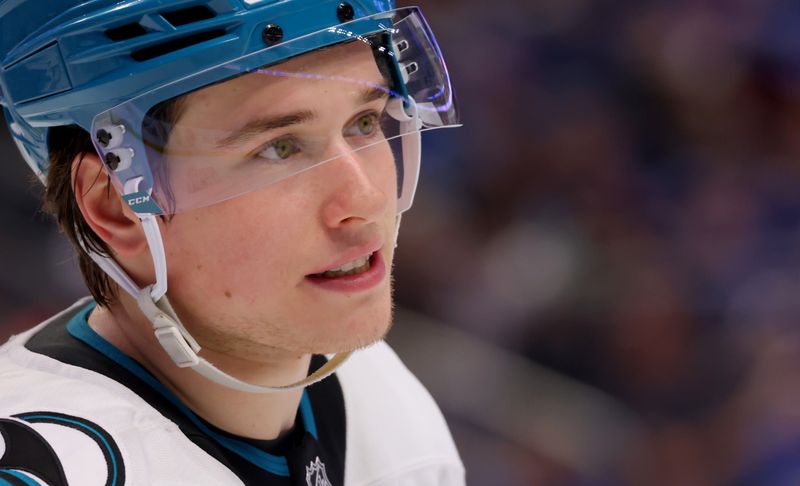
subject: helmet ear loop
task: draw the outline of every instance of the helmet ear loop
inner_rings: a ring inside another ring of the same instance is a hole
[[[145,215],[140,215],[140,219],[148,244],[153,263],[155,275],[155,283],[149,287],[151,299],[155,302],[159,301],[167,293],[167,273],[166,258],[160,230],[156,219],[156,215],[150,214]]]

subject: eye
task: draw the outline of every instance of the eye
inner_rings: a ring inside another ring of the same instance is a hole
[[[369,113],[359,116],[354,122],[345,132],[345,136],[371,136],[378,130],[379,126],[378,113]]]
[[[300,148],[298,142],[293,138],[288,137],[279,139],[271,143],[256,154],[260,158],[261,158],[273,161],[283,161],[300,152]]]

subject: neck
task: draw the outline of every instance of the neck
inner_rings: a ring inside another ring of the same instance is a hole
[[[213,425],[227,432],[249,438],[266,440],[275,439],[290,431],[294,424],[303,389],[274,393],[256,394],[237,391],[212,382],[189,369],[178,368],[163,350],[154,335],[151,322],[139,311],[137,304],[126,295],[121,295],[119,300],[107,308],[97,307],[89,317],[89,324],[91,328],[123,352],[141,364],[196,414]],[[244,360],[225,353],[204,350],[200,353],[218,368],[239,379],[251,383],[267,385],[279,385],[298,381],[307,375],[310,359],[308,355],[297,357],[283,356],[267,361]]]

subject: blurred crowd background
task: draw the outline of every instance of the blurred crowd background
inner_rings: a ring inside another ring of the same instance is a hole
[[[470,485],[800,485],[800,149],[800,3],[794,0],[420,0],[445,53],[463,113],[464,128],[427,133],[420,191],[401,233],[396,272],[397,322],[390,340],[443,406],[467,466]],[[39,209],[38,189],[5,132],[0,137],[0,235],[0,338],[28,327],[85,293],[70,249]]]

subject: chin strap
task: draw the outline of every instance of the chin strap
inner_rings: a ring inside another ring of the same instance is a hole
[[[222,371],[198,355],[201,347],[181,322],[171,305],[166,295],[167,285],[166,259],[159,227],[155,215],[141,215],[140,217],[153,260],[157,283],[141,289],[113,258],[100,255],[87,249],[87,245],[81,240],[81,245],[93,261],[104,271],[123,289],[136,299],[140,309],[152,323],[156,339],[177,367],[189,368],[211,381],[235,390],[253,393],[267,393],[284,391],[306,387],[331,375],[350,356],[351,352],[338,353],[328,360],[326,364],[304,379],[291,384],[279,386],[265,386],[251,384],[240,380]]]
[[[236,390],[254,393],[264,393],[289,390],[304,387],[320,381],[334,372],[349,356],[350,352],[340,353],[331,358],[324,366],[306,378],[293,384],[281,386],[261,386],[244,382],[220,370],[203,358],[197,355],[201,348],[181,323],[165,295],[157,301],[153,300],[150,286],[140,291],[137,301],[140,308],[153,324],[156,337],[162,347],[176,365],[181,368],[190,368],[204,377],[216,383]]]

